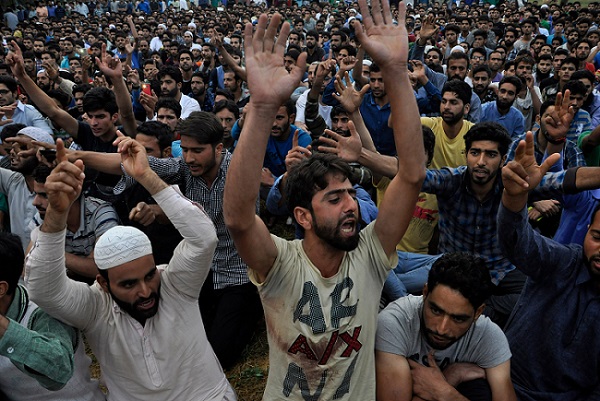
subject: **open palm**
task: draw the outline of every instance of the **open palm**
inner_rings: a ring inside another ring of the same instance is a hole
[[[282,19],[281,15],[275,14],[268,23],[266,15],[262,14],[259,19],[256,32],[252,35],[252,25],[247,24],[245,28],[245,44],[246,66],[248,77],[248,88],[252,96],[252,102],[259,105],[266,105],[278,107],[288,100],[295,88],[299,85],[302,74],[305,68],[306,54],[302,53],[298,58],[297,63],[289,74],[283,63],[286,39],[290,31],[290,24],[285,22],[281,28],[279,36],[275,39],[278,27]]]
[[[371,3],[373,9],[369,10],[366,0],[359,0],[361,11],[363,16],[364,28],[357,25],[356,34],[362,46],[377,64],[381,66],[393,66],[402,65],[406,66],[408,58],[408,35],[405,26],[405,22],[406,6],[404,2],[399,3],[398,25],[394,25],[390,10],[388,0],[373,0]]]

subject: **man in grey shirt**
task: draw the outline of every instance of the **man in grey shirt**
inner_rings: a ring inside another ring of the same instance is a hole
[[[517,400],[510,378],[510,361],[511,355],[506,338],[499,327],[488,318],[481,315],[485,307],[484,300],[488,298],[491,290],[491,282],[489,273],[483,260],[465,253],[446,253],[433,264],[421,297],[411,296],[400,298],[389,305],[379,316],[376,343],[377,398],[382,401],[393,400],[412,400],[414,396],[429,400],[463,400],[470,399]]]

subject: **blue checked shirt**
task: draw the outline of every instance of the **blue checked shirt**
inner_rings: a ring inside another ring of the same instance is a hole
[[[439,246],[439,252],[467,252],[483,258],[487,263],[493,283],[497,285],[515,267],[503,254],[500,249],[497,234],[496,218],[502,195],[503,187],[499,171],[493,188],[484,201],[480,202],[470,188],[470,181],[466,165],[455,168],[444,168],[437,170],[428,170],[423,186],[421,191],[437,195],[439,212],[439,229],[440,233]],[[544,192],[561,190],[566,171],[548,174],[543,178],[538,188]]]
[[[563,162],[563,168],[566,169],[573,167],[586,166],[585,158],[581,150],[576,143],[570,140],[567,140],[561,153]],[[545,152],[542,152],[538,144],[538,131],[534,132],[533,139],[534,137],[534,154],[537,163],[541,165],[545,158]],[[520,141],[525,139],[525,135],[522,135],[513,142],[509,149],[507,156],[507,162],[514,159],[517,147]]]

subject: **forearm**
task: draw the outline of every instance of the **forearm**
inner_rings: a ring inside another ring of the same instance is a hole
[[[121,168],[121,156],[117,153],[105,153],[89,151],[74,151],[68,153],[69,160],[73,162],[79,159],[83,161],[85,166],[99,171],[104,173],[116,175],[123,175]]]
[[[362,165],[370,169],[374,175],[378,175],[392,178],[398,173],[398,160],[396,157],[384,155],[363,148],[358,162]]]
[[[541,105],[541,101],[534,88],[532,88],[534,87],[530,88],[532,100],[534,115],[538,115],[540,113]]]
[[[277,107],[258,105],[251,102],[244,123],[238,144],[230,165],[224,195],[224,214],[228,225],[233,224],[243,229],[248,225],[253,223],[255,218],[255,204],[261,179],[261,173],[268,137],[265,133],[270,132],[270,128],[277,112]]]
[[[114,87],[113,88],[122,123],[124,127],[126,135],[134,137],[136,133],[137,125],[133,111],[133,107],[130,94],[124,80],[121,78],[116,80],[118,82],[113,82]]]
[[[137,181],[153,196],[168,187],[168,185],[154,172],[149,167],[144,174],[134,177],[133,178]]]
[[[72,376],[74,371],[73,344],[76,334],[75,330],[38,312],[40,320],[34,319],[34,327],[30,329],[0,315],[0,355],[10,360],[20,371],[36,380],[45,388],[52,390],[58,390],[64,386]],[[6,351],[11,348],[10,354]]]
[[[54,119],[58,113],[59,109],[55,102],[27,75],[17,76],[17,78],[30,98],[35,99],[35,103],[39,110],[49,117],[50,119]]]
[[[592,132],[591,134],[584,138],[581,143],[581,148],[585,155],[594,150],[600,143],[600,126],[597,126]]]
[[[89,278],[95,278],[98,273],[97,266],[93,258],[94,257],[89,257],[76,255],[65,252],[65,264],[67,269],[82,276]]]
[[[392,71],[388,72],[384,71],[384,82],[392,84],[388,95],[391,107],[392,125],[396,147],[398,155],[398,171],[402,173],[405,178],[415,180],[415,184],[420,188],[425,172],[425,157],[422,134],[421,124],[417,104],[414,98],[407,101],[406,94],[412,94],[412,88],[407,71],[407,66],[401,66]]]

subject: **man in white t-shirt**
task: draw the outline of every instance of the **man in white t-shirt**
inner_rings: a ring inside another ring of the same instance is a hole
[[[510,378],[510,351],[507,340],[500,328],[488,318],[481,315],[491,291],[491,282],[488,270],[484,261],[466,253],[448,253],[437,259],[431,269],[421,297],[411,296],[400,298],[389,305],[379,316],[376,344],[377,399],[381,401],[422,399],[433,400],[517,400]]]

